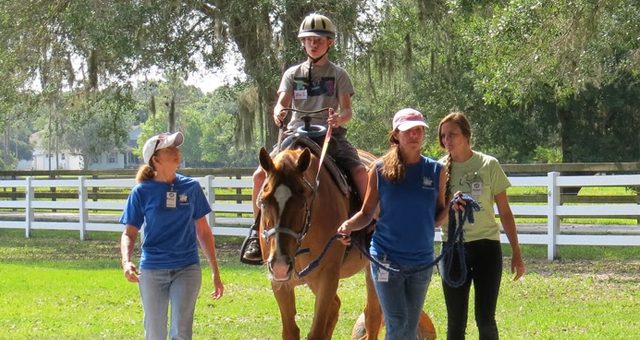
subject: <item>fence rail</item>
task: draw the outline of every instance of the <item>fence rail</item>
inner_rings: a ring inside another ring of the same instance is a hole
[[[23,179],[0,180],[0,228],[10,228],[25,229],[25,237],[30,237],[33,229],[78,230],[81,239],[85,239],[88,232],[101,231],[122,231],[122,226],[117,222],[128,192],[135,183],[133,178],[119,178],[99,179],[82,176],[72,179],[40,179],[30,176]],[[548,248],[548,259],[557,258],[557,245],[585,245],[640,246],[640,225],[629,226],[615,232],[603,232],[593,228],[584,228],[579,232],[568,233],[561,226],[561,219],[569,217],[609,217],[640,219],[640,194],[624,196],[604,196],[612,199],[600,199],[578,200],[574,196],[561,194],[561,189],[567,187],[604,187],[609,186],[640,187],[640,174],[577,176],[561,176],[559,172],[550,172],[543,176],[509,176],[513,187],[547,187],[546,201],[538,201],[542,198],[538,194],[536,200],[512,200],[520,202],[511,205],[515,216],[532,216],[546,219],[546,225],[533,231],[518,230],[520,242],[524,244],[546,244]],[[201,185],[214,211],[208,218],[215,234],[222,235],[245,236],[248,232],[247,228],[253,222],[249,191],[252,183],[245,170],[231,175],[195,177]],[[501,242],[508,242],[503,233]],[[440,241],[438,232],[435,239]]]

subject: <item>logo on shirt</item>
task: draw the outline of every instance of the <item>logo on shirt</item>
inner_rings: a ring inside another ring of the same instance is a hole
[[[433,180],[428,177],[423,177],[422,183],[422,187],[425,188],[433,188]]]
[[[180,194],[178,197],[179,201],[181,204],[188,203],[188,196],[185,194]]]
[[[310,81],[307,78],[297,77],[294,80],[294,87],[293,85],[294,95],[295,99],[306,99],[309,97],[322,96],[326,96],[330,97],[335,95],[336,87],[336,82],[334,77],[323,77],[319,79]]]

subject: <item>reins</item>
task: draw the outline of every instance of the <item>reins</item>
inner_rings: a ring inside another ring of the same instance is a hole
[[[449,219],[448,223],[449,237],[448,241],[442,243],[441,253],[435,262],[442,259],[442,265],[439,269],[444,282],[451,287],[457,288],[463,285],[467,279],[467,268],[464,245],[464,233],[463,228],[465,221],[474,222],[473,211],[480,211],[480,206],[473,198],[466,194],[454,196],[449,206]],[[456,212],[453,208],[453,204],[458,204],[463,201],[465,202],[464,210]],[[456,278],[456,272],[459,277]],[[458,265],[456,266],[456,260]]]
[[[319,176],[328,147],[332,132],[332,126],[328,125],[323,144],[322,149],[320,156],[317,170],[315,178],[315,182],[316,186],[313,192],[313,195],[311,199],[311,207],[314,201],[320,184],[319,180]],[[320,261],[324,256],[335,239],[337,235],[333,235],[328,241],[320,254],[316,259],[312,261],[304,268],[299,272],[295,274],[300,278],[301,278],[307,275],[312,271],[319,265]],[[310,252],[309,247],[304,249],[299,249],[296,254],[296,256],[303,253]],[[311,208],[308,215],[308,224],[310,224],[311,214]]]
[[[311,188],[313,193],[306,214],[303,229],[301,233],[296,233],[288,228],[274,228],[263,236],[267,239],[275,233],[281,232],[296,238],[299,245],[304,238],[310,226],[312,209],[320,183],[319,179],[319,175],[322,168],[325,156],[327,152],[332,133],[332,126],[328,124],[323,143],[315,178],[315,188],[313,187],[305,180]],[[302,270],[295,274],[301,278],[307,275],[318,266],[320,261],[328,250],[332,242],[336,238],[335,234],[327,243],[318,258],[311,262]],[[308,111],[285,108],[286,111],[295,111],[306,114],[313,114],[329,110],[329,108],[323,108],[319,110],[312,111]],[[278,148],[281,147],[283,131],[286,125],[282,123],[278,139]],[[300,249],[296,252],[296,256],[310,251],[308,247],[304,249]],[[275,230],[277,229],[284,229],[282,230]]]

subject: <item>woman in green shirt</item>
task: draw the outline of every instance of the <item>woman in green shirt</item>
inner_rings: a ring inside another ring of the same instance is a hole
[[[446,188],[447,200],[451,198],[453,193],[461,192],[469,195],[477,201],[482,208],[474,214],[474,223],[468,222],[463,225],[465,257],[467,265],[467,280],[459,287],[452,287],[443,280],[443,290],[447,308],[448,320],[447,339],[464,339],[467,321],[469,293],[472,282],[475,293],[475,317],[480,339],[498,339],[499,335],[495,318],[495,313],[502,273],[502,254],[500,240],[500,230],[494,214],[494,202],[498,209],[501,224],[512,248],[511,271],[515,273],[514,280],[520,279],[526,270],[521,255],[514,218],[508,202],[506,191],[510,183],[499,163],[494,157],[472,150],[471,145],[471,130],[469,121],[462,112],[452,112],[442,119],[438,127],[439,143],[448,153],[441,161],[448,176]],[[442,242],[447,242],[448,236],[447,223],[442,228]]]

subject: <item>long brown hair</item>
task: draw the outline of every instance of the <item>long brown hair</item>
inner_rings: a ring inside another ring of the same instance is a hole
[[[399,142],[395,136],[393,130],[389,134],[388,139],[391,146],[387,152],[382,158],[382,167],[381,172],[383,177],[389,181],[395,183],[399,182],[404,178],[405,174],[405,164],[399,149]]]
[[[471,140],[471,128],[470,123],[468,119],[464,113],[459,111],[454,111],[445,116],[440,122],[438,126],[438,138],[440,146],[444,149],[444,145],[442,140],[441,131],[442,125],[446,123],[453,123],[459,126],[463,135],[470,144]],[[448,203],[451,197],[450,178],[451,176],[452,158],[451,154],[449,153],[446,158],[444,166],[446,170],[447,179],[446,184],[445,199]]]

